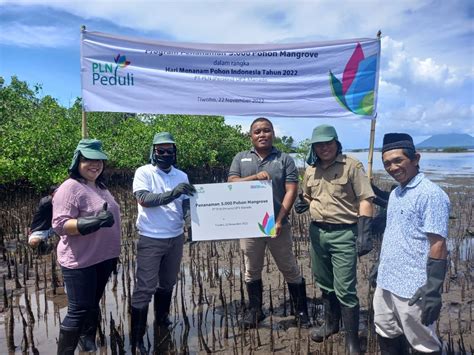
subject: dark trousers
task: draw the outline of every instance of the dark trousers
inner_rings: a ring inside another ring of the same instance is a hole
[[[99,303],[105,289],[106,284],[111,274],[115,269],[118,258],[113,258],[85,268],[77,269],[72,269],[61,267],[67,295],[68,303],[68,309],[66,317],[63,320],[62,325],[69,328],[76,328],[81,329],[85,318],[89,310],[99,309]]]
[[[136,282],[132,297],[132,307],[140,309],[147,306],[158,289],[165,292],[169,292],[173,290],[179,270],[183,252],[184,234],[173,238],[159,239],[142,236],[140,236],[137,247],[137,259]]]

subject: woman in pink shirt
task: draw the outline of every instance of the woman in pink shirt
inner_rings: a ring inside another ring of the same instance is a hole
[[[79,143],[75,151],[69,171],[69,178],[58,189],[53,199],[53,228],[60,237],[57,249],[58,261],[61,267],[68,300],[68,311],[60,327],[58,354],[73,354],[78,343],[81,351],[92,352],[96,351],[96,330],[100,315],[99,303],[110,275],[115,268],[120,251],[120,239],[121,235],[119,206],[106,187],[103,179],[104,161],[108,157],[102,150],[102,142],[91,139],[83,139]]]

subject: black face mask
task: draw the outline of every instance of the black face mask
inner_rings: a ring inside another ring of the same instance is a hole
[[[176,161],[176,156],[175,154],[171,155],[159,155],[155,154],[153,159],[156,164],[160,169],[165,170],[169,169]]]

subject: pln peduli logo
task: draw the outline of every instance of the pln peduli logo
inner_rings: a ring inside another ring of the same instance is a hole
[[[119,53],[117,56],[113,57],[114,63],[92,62],[92,85],[113,86],[134,86],[134,78],[132,73],[123,72],[123,68],[124,69],[131,64],[131,61],[127,60],[126,56]]]
[[[261,224],[259,222],[258,224],[260,231],[264,234],[272,237],[276,235],[275,226],[275,220],[273,215],[269,215],[267,211],[266,213]]]
[[[377,55],[370,56],[366,58],[361,45],[357,43],[356,47],[345,67],[342,77],[342,82],[330,71],[329,76],[332,94],[340,105],[347,110],[355,114],[368,116],[373,115],[375,106],[375,90],[377,62]]]

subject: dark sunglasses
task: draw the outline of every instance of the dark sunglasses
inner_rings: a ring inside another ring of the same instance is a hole
[[[159,155],[165,155],[163,154],[173,155],[175,152],[174,148],[165,149],[163,148],[155,148],[155,153]]]

